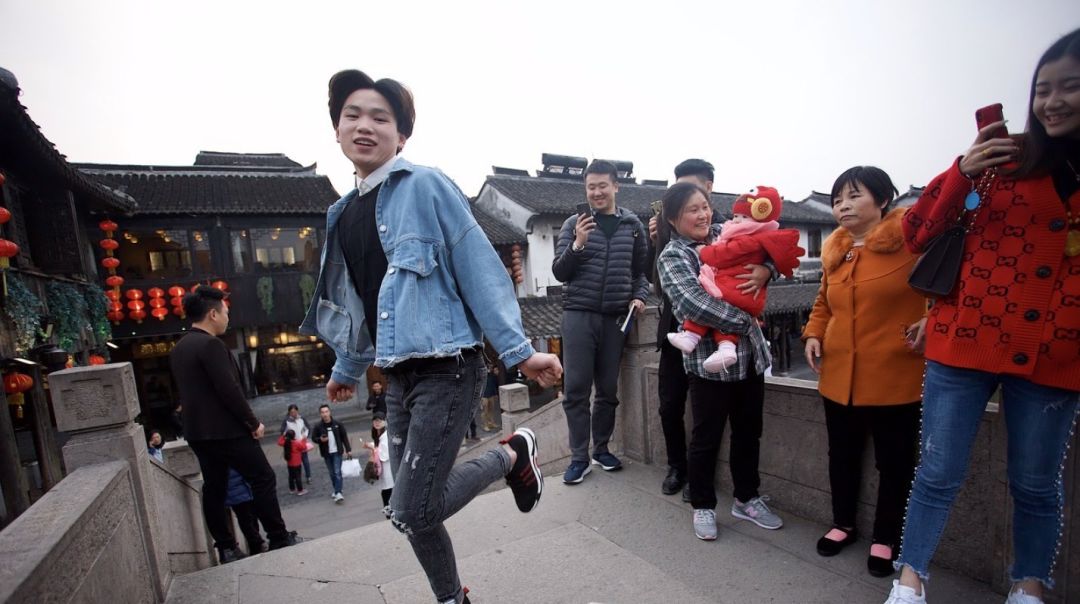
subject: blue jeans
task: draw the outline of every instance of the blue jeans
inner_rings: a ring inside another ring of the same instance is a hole
[[[1001,406],[1006,426],[1009,489],[1014,502],[1013,530],[1014,560],[1009,576],[1013,582],[1034,579],[1052,589],[1052,573],[1063,520],[1064,490],[1062,482],[1062,470],[1080,406],[1080,393],[1034,384],[1024,378],[951,367],[928,360],[925,378],[920,462],[909,501],[900,554],[895,566],[907,565],[924,580],[928,579],[928,568],[947,521],[951,505],[965,477],[971,450],[987,402],[998,386],[1002,389]]]
[[[391,519],[396,529],[406,535],[438,601],[459,603],[464,600],[452,544],[443,523],[493,482],[504,477],[511,470],[509,455],[499,446],[476,459],[454,465],[470,422],[478,406],[487,371],[481,355],[471,349],[456,357],[408,360],[387,371],[389,384],[386,397],[391,461],[395,483],[390,501]]]
[[[306,478],[310,480],[311,474],[309,459],[307,450],[301,454],[301,458],[302,464]]]
[[[329,453],[324,459],[332,482],[333,493],[340,493],[342,489],[342,474],[341,469],[343,456],[341,452]]]

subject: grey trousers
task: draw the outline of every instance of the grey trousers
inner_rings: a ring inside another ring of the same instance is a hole
[[[620,330],[618,317],[585,311],[565,310],[562,319],[562,348],[564,368],[564,408],[569,430],[569,441],[572,461],[589,461],[590,425],[594,455],[608,452],[608,444],[614,429],[618,402],[617,391],[619,371],[625,336]],[[595,381],[596,395],[590,410],[590,395]]]

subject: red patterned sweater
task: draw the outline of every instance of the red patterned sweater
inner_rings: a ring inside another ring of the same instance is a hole
[[[927,327],[926,358],[948,365],[1023,377],[1035,383],[1080,392],[1080,256],[1067,257],[1064,253],[1069,227],[1065,207],[1049,176],[1019,180],[998,176],[965,239],[964,257],[957,286],[949,296],[934,302]],[[960,173],[957,162],[930,183],[914,207],[905,216],[903,227],[907,247],[914,253],[921,253],[929,242],[957,220],[965,197],[972,189],[971,182]],[[1080,215],[1080,190],[1068,199],[1073,217]]]

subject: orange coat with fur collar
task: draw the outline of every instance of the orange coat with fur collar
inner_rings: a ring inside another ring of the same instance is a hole
[[[858,406],[903,404],[921,400],[924,357],[907,349],[904,330],[925,315],[927,301],[908,286],[907,278],[917,258],[905,248],[900,220],[906,210],[899,208],[893,210],[869,232],[862,247],[853,247],[853,240],[847,229],[840,227],[825,240],[822,252],[822,283],[809,320],[803,332],[803,339],[814,337],[822,341],[821,373],[819,377],[819,390],[822,396],[842,404],[851,403]]]

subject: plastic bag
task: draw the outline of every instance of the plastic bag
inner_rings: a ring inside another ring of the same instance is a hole
[[[362,472],[361,464],[357,458],[343,460],[341,470],[343,478],[361,477]]]

